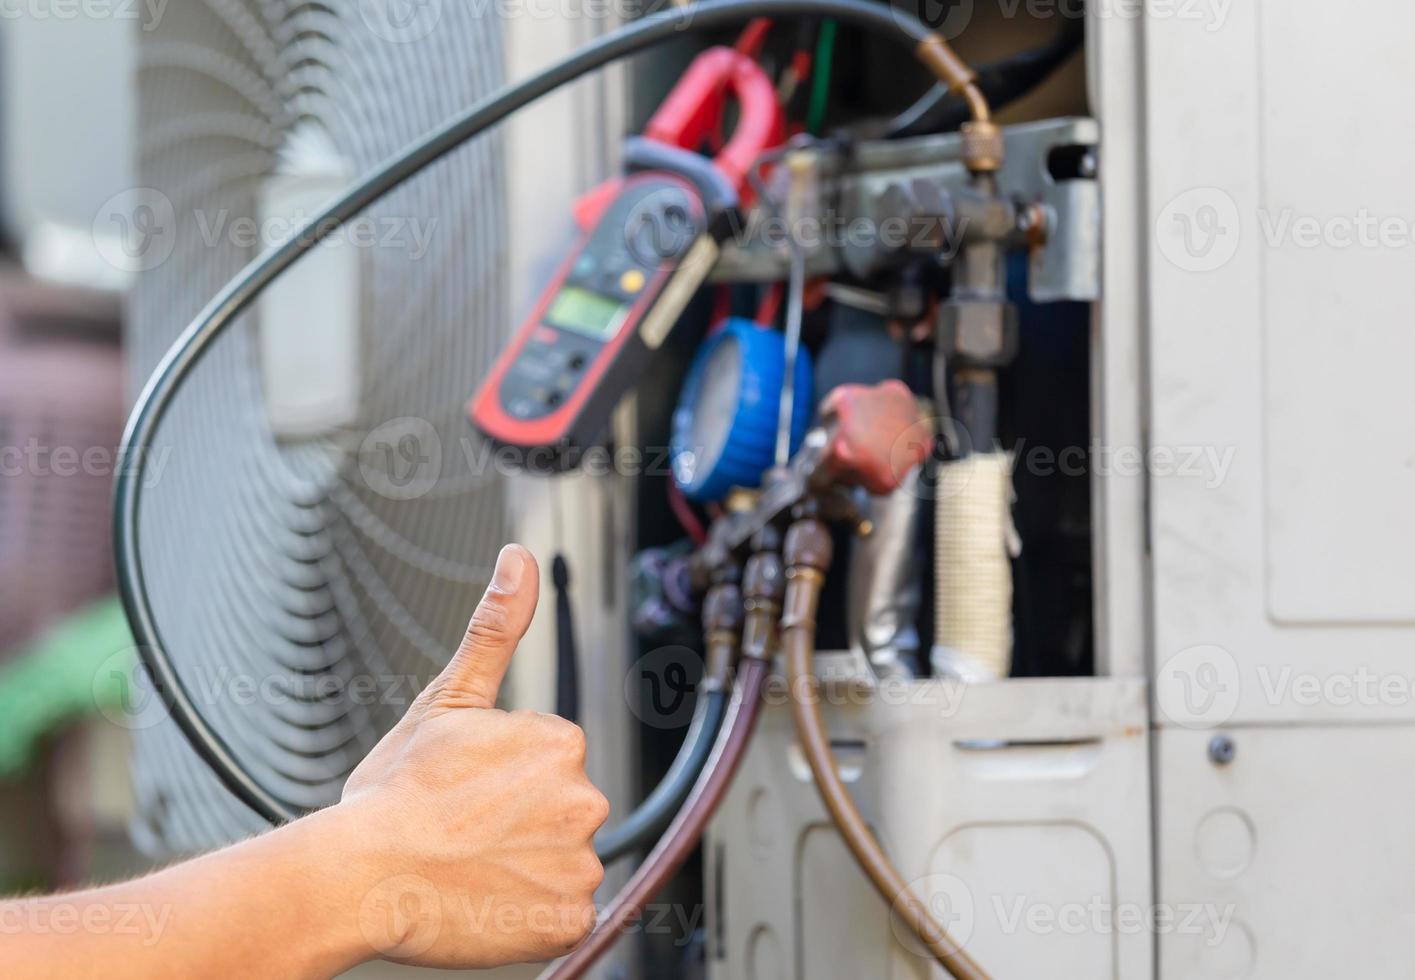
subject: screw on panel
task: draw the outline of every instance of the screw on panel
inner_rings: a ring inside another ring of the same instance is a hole
[[[1208,754],[1211,761],[1216,765],[1225,766],[1232,762],[1236,753],[1236,746],[1232,738],[1226,735],[1215,735],[1208,744]]]

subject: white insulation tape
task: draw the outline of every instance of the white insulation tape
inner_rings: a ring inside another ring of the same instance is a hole
[[[1010,557],[1019,549],[1011,518],[1010,454],[996,452],[973,455],[943,464],[936,489],[936,619],[935,644],[931,657],[935,674],[974,683],[1008,676],[1013,640],[1011,619],[1012,589]]]

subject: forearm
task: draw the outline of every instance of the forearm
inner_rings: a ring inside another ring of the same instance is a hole
[[[499,685],[535,610],[539,577],[535,560],[525,549],[510,545],[500,554],[491,583],[450,663],[349,776],[339,804],[267,834],[129,883],[53,897],[0,901],[0,974],[6,980],[93,978],[123,980],[231,976],[325,979],[379,955],[423,966],[475,969],[552,959],[577,946],[594,922],[593,896],[604,875],[591,841],[608,814],[609,803],[585,776],[585,733],[560,717],[496,709]]]
[[[264,835],[131,882],[63,895],[0,901],[0,945],[4,946],[7,978],[182,978],[238,974],[248,976],[330,977],[375,953],[358,929],[359,901],[374,882],[347,819],[333,808]]]

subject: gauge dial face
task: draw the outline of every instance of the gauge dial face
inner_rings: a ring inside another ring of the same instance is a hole
[[[712,353],[703,369],[698,399],[689,431],[690,443],[695,455],[694,474],[706,473],[716,466],[727,443],[738,408],[742,375],[742,353],[735,337],[726,337]]]

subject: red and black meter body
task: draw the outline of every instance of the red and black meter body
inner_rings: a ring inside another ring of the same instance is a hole
[[[781,140],[782,118],[770,80],[754,60],[729,48],[712,48],[698,57],[653,117],[642,136],[625,141],[625,174],[596,188],[580,202],[576,213],[584,231],[468,407],[473,424],[496,443],[522,449],[524,465],[532,469],[573,469],[584,450],[602,438],[615,405],[635,385],[717,259],[720,244],[730,232],[746,186],[746,173],[761,153]],[[715,159],[693,152],[716,126],[729,91],[740,105],[733,137]]]

